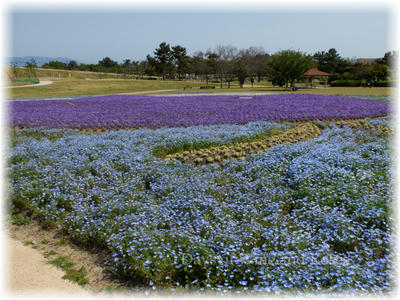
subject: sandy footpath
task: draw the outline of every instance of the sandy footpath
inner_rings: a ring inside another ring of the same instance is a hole
[[[8,87],[6,86],[5,88],[21,88],[28,87],[41,86],[53,84],[53,81],[40,81],[39,83],[27,85],[15,86],[8,86]]]
[[[6,254],[8,257],[8,271],[5,276],[6,284],[5,283],[6,290],[9,294],[20,295],[24,295],[34,293],[73,293],[77,295],[89,295],[89,293],[77,284],[67,280],[61,279],[66,273],[52,265],[46,263],[46,260],[39,251],[28,246],[23,245],[23,243],[10,237],[6,237],[5,244],[7,249]]]

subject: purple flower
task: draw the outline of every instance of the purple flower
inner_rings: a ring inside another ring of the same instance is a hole
[[[149,128],[168,127],[185,127],[195,125],[228,124],[241,124],[259,120],[272,121],[311,119],[352,118],[359,118],[383,116],[389,114],[391,108],[389,103],[354,98],[320,95],[298,94],[282,94],[278,95],[269,95],[255,96],[251,99],[241,99],[237,96],[188,96],[184,97],[113,95],[67,100],[58,100],[16,101],[10,103],[11,113],[11,126],[65,128],[96,128],[103,127],[111,129],[145,127]]]

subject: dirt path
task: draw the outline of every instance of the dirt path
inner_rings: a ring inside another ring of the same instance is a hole
[[[104,264],[106,253],[99,251],[84,250],[69,242],[59,229],[50,229],[44,230],[36,220],[32,220],[29,224],[22,225],[18,225],[7,224],[7,229],[3,236],[4,247],[6,258],[5,262],[9,262],[5,265],[4,280],[4,288],[11,294],[28,295],[33,292],[42,293],[54,292],[59,293],[69,293],[87,295],[101,295],[109,289],[115,289],[124,285],[117,280],[110,277],[110,273],[106,271]],[[46,263],[55,259],[60,259],[61,256],[67,258],[67,261],[73,263],[72,269],[77,270],[85,269],[86,273],[85,277],[89,282],[82,287],[73,281],[62,279],[66,272],[56,266]]]
[[[61,278],[66,274],[63,271],[52,265],[46,263],[46,260],[40,251],[24,245],[22,242],[13,238],[7,237],[5,243],[7,245],[8,265],[9,272],[6,272],[7,281],[6,285],[8,293],[16,295],[30,295],[33,293],[65,293],[72,294],[89,295],[89,292],[81,287],[77,284]]]
[[[14,86],[4,87],[7,88],[22,88],[27,87],[40,86],[49,85],[53,83],[53,81],[40,81],[39,83],[27,85],[18,86]]]

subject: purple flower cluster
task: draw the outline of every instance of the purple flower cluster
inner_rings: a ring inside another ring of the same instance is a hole
[[[381,102],[355,98],[321,95],[299,94],[283,94],[279,95],[270,95],[254,96],[250,99],[244,99],[237,96],[184,96],[180,97],[164,96],[113,95],[67,100],[40,101],[29,101],[11,102],[11,126],[61,128],[65,127],[80,128],[134,128],[145,127],[149,128],[190,126],[195,125],[228,124],[242,124],[253,121],[264,120],[280,121],[285,120],[346,118],[359,118],[383,116],[390,112],[390,104],[386,102]]]

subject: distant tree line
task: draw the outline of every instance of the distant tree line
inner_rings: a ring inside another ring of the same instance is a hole
[[[359,85],[367,82],[375,85],[394,77],[393,72],[398,53],[393,51],[385,53],[383,57],[373,61],[352,61],[342,58],[334,48],[324,51],[319,51],[312,55],[292,50],[284,50],[270,55],[261,47],[251,47],[240,50],[232,46],[218,46],[214,49],[196,52],[190,57],[185,48],[179,45],[172,46],[164,41],[153,51],[153,55],[147,55],[146,59],[141,61],[126,59],[121,63],[106,57],[94,64],[78,64],[75,60],[68,63],[52,61],[43,65],[43,68],[100,72],[134,75],[140,78],[144,76],[153,77],[158,76],[163,79],[174,79],[179,80],[191,78],[202,79],[208,85],[210,81],[219,83],[221,87],[225,82],[229,88],[232,81],[238,80],[241,87],[248,80],[260,82],[264,78],[271,81],[274,85],[285,86],[294,86],[298,82],[304,80],[303,73],[312,67],[331,74],[328,82],[332,84]]]
[[[385,53],[383,57],[371,62],[366,60],[360,59],[360,61],[351,62],[351,61],[341,58],[335,49],[329,49],[327,52],[323,51],[315,53],[313,57],[319,70],[332,74],[329,79],[329,83],[340,82],[346,85],[346,81],[348,86],[357,85],[364,83],[369,83],[372,85],[376,85],[380,82],[392,80],[396,77],[394,73],[398,56],[398,52],[394,51]]]

